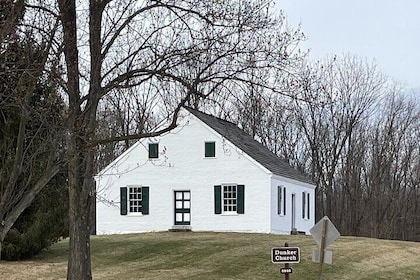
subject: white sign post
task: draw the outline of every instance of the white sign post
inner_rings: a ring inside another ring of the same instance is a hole
[[[320,248],[319,250],[315,249],[313,252],[312,260],[315,262],[319,261],[320,265],[320,279],[322,279],[322,273],[323,263],[332,264],[332,252],[324,249],[327,247],[337,239],[340,235],[340,234],[334,225],[327,216],[324,216],[315,226],[310,229],[310,233]]]

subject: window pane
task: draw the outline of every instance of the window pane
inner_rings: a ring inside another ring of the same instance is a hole
[[[286,215],[286,200],[287,202],[286,193],[286,189],[287,188],[283,187],[283,215]]]
[[[158,143],[149,143],[149,158],[158,158]]]
[[[306,197],[306,192],[302,192],[302,218],[305,219],[306,217],[306,201],[305,203]]]
[[[282,209],[283,211],[282,202],[282,187],[280,186],[279,185],[277,189],[278,195],[277,200],[278,198],[277,204],[278,210],[278,214],[281,215],[283,214]]]
[[[310,193],[307,193],[307,218],[310,219]]]
[[[205,157],[215,157],[215,142],[205,142]]]
[[[225,212],[236,212],[237,206],[237,189],[235,185],[225,185],[227,186],[223,186],[223,208]]]
[[[133,213],[141,213],[142,211],[142,188],[140,187],[129,187],[129,211]]]
[[[182,201],[176,201],[176,208],[178,209],[182,209],[183,208],[182,205]]]

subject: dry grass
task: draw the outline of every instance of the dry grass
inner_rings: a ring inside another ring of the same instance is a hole
[[[318,279],[319,265],[311,262],[311,254],[316,245],[311,236],[285,236],[260,234],[212,233],[173,233],[163,232],[132,235],[92,236],[92,263],[94,279],[283,279],[279,273],[280,264],[271,264],[270,255],[272,247],[283,246],[285,242],[301,248],[301,264],[290,264],[293,268],[292,280],[305,279]],[[328,248],[333,251],[333,265],[324,265],[323,279],[350,279],[354,280],[383,279],[407,279],[420,280],[420,243],[395,241],[352,237],[341,237]],[[43,253],[32,261],[16,262],[0,262],[0,279],[66,279],[67,241],[62,241]]]

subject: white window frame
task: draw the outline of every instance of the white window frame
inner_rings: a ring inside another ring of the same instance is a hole
[[[277,187],[277,211],[278,215],[283,216],[287,215],[286,214],[286,187],[280,185],[278,186]]]
[[[142,215],[143,213],[143,197],[142,188],[143,186],[134,185],[130,185],[126,187],[128,188],[127,193],[127,214],[130,215]],[[133,191],[137,189],[137,192]],[[133,210],[138,210],[136,211],[131,211]]]
[[[238,198],[238,185],[236,184],[224,184],[226,185],[222,185],[222,206],[221,204],[223,214],[236,215],[238,215],[237,210],[238,204],[237,206]]]
[[[306,191],[302,192],[302,218],[306,220],[309,220],[310,218],[310,193]]]

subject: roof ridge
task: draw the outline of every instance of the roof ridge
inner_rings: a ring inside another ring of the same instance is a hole
[[[288,161],[269,150],[269,149],[234,123],[189,107],[185,107],[188,111],[229,141],[243,151],[249,156],[276,175],[292,179],[311,184],[314,184],[308,176],[307,174],[290,165]]]
[[[213,115],[193,108],[188,106],[184,106],[184,108],[191,112],[192,111],[199,113],[197,114],[202,114],[212,118],[214,118],[220,121],[222,121],[233,125],[241,129],[241,128],[237,126],[238,125],[228,120]]]

